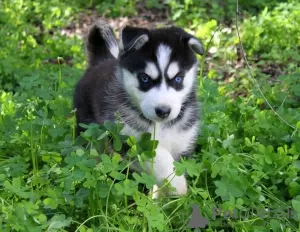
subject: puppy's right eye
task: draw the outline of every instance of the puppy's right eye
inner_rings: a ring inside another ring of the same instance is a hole
[[[139,76],[138,77],[140,84],[140,89],[144,91],[147,91],[150,87],[151,89],[152,84],[152,80],[149,75],[148,75],[145,73],[141,73],[137,75]]]
[[[149,77],[145,76],[144,75],[141,79],[141,80],[143,83],[147,83],[149,81]]]
[[[145,73],[139,73],[138,75],[138,79],[143,82],[145,83],[149,81],[150,81],[150,79],[149,75],[148,75]]]

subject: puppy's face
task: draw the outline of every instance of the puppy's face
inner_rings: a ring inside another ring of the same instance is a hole
[[[121,37],[121,48],[123,51],[119,57],[120,69],[122,75],[124,87],[135,105],[139,108],[144,117],[152,121],[159,122],[168,122],[178,117],[181,111],[184,102],[189,94],[193,89],[196,78],[197,66],[197,60],[194,52],[202,54],[203,50],[201,44],[192,36],[179,28],[173,27],[172,28],[158,29],[149,31],[145,29],[133,28],[124,28]]]

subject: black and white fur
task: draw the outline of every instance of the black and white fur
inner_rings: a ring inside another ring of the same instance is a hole
[[[133,135],[138,138],[144,132],[154,132],[154,121],[156,126],[156,132],[155,139],[159,141],[154,160],[154,174],[158,184],[160,186],[167,177],[171,185],[176,191],[170,194],[182,195],[187,193],[187,184],[184,176],[174,176],[174,167],[173,162],[183,155],[187,155],[193,152],[195,141],[198,135],[199,121],[199,109],[196,97],[196,79],[198,65],[195,53],[203,55],[203,47],[197,39],[179,27],[172,27],[150,30],[143,28],[125,27],[121,32],[119,45],[110,27],[104,21],[98,21],[91,28],[87,38],[88,69],[77,85],[74,100],[76,110],[77,123],[102,123],[106,120],[116,121],[116,112],[118,112],[125,126],[121,133],[128,135]],[[152,166],[149,162],[149,174]],[[83,130],[78,125],[78,131]]]

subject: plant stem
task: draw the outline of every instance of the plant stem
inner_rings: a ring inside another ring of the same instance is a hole
[[[59,70],[58,77],[59,78],[58,81],[58,91],[60,89],[62,80],[62,76],[61,63],[63,59],[60,57],[58,57],[57,60],[59,66]]]

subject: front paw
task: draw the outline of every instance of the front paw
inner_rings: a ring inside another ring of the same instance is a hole
[[[172,179],[171,177],[170,180],[170,184],[172,188],[171,192],[170,190],[169,193],[171,195],[186,195],[188,191],[187,184],[187,182],[184,176],[176,176]]]

